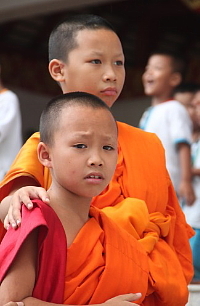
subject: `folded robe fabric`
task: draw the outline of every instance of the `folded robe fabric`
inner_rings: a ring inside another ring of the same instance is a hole
[[[145,235],[146,240],[140,230],[136,239],[141,239],[148,255],[150,268],[148,296],[145,301],[145,305],[167,306],[184,305],[187,299],[188,293],[186,284],[191,281],[193,274],[193,269],[191,251],[188,240],[194,233],[190,226],[186,224],[184,215],[180,207],[170,179],[165,166],[165,159],[164,150],[159,140],[156,135],[146,132],[123,123],[118,123],[118,135],[119,151],[117,168],[110,184],[98,197],[94,198],[93,205],[101,209],[105,207],[112,207],[115,211],[115,205],[123,201],[127,198],[137,198],[146,202],[147,208],[151,222]],[[51,180],[48,169],[42,167],[37,158],[36,150],[39,139],[39,134],[35,133],[27,142],[22,149],[12,167],[1,184],[0,193],[0,200],[7,195],[12,184],[12,180],[22,175],[34,177],[38,184],[45,188],[49,187]],[[167,233],[163,233],[161,226],[163,222],[168,224],[169,227]],[[174,279],[174,267],[177,266],[176,276]],[[162,222],[157,222],[160,217]]]
[[[2,280],[25,239],[32,230],[39,228],[39,237],[38,241],[39,247],[38,264],[39,262],[38,277],[34,291],[32,296],[49,302],[79,305],[103,303],[108,299],[121,294],[133,292],[141,292],[143,296],[138,302],[141,306],[146,294],[148,282],[148,264],[146,255],[142,247],[125,231],[119,227],[103,213],[96,208],[91,207],[90,212],[90,218],[80,231],[71,246],[67,249],[65,233],[60,221],[52,209],[40,201],[36,199],[34,211],[28,211],[24,206],[23,215],[22,226],[17,230],[10,229],[4,238],[0,246],[0,280]]]
[[[184,306],[187,302],[188,296],[187,284],[180,263],[176,254],[166,243],[165,238],[169,233],[171,222],[171,215],[164,216],[162,213],[155,213],[149,214],[146,205],[144,201],[131,198],[127,198],[113,207],[106,207],[102,209],[107,215],[139,241],[148,255],[149,270],[150,270],[147,296],[144,302],[144,306],[161,305],[180,305]],[[179,275],[179,280],[177,283],[177,275]],[[173,300],[171,297],[172,294]]]

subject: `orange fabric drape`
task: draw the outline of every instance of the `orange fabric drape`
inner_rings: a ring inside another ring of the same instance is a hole
[[[169,214],[165,216],[158,212],[149,214],[147,208],[146,204],[144,201],[133,198],[127,198],[114,206],[106,207],[102,209],[104,213],[116,223],[123,228],[138,240],[148,255],[148,260],[150,273],[149,278],[149,286],[146,298],[143,305],[184,305],[187,301],[187,284],[180,263],[176,254],[167,243],[165,239],[169,234],[172,219]],[[179,281],[177,284],[177,275],[179,275]],[[174,297],[172,301],[171,295]],[[182,286],[179,285],[181,281]]]
[[[84,226],[78,234],[73,243],[68,249],[67,261],[66,290],[63,303],[72,305],[75,304],[92,304],[101,303],[108,299],[117,295],[132,292],[142,292],[143,298],[137,301],[141,306],[146,294],[148,280],[148,264],[146,255],[142,247],[140,247],[135,239],[134,239],[123,230],[119,229],[117,225],[104,214],[91,206],[90,213],[92,217]],[[87,238],[87,244],[84,242]]]
[[[167,171],[165,168],[165,159],[164,150],[158,138],[153,134],[144,132],[136,128],[132,128],[126,124],[118,123],[119,135],[119,158],[116,172],[110,185],[102,194],[93,200],[93,205],[102,208],[105,206],[112,206],[115,211],[114,205],[128,198],[138,198],[145,201],[147,206],[151,223],[149,228],[142,243],[146,242],[146,250],[149,255],[150,274],[148,295],[145,305],[175,305],[185,305],[188,297],[188,293],[186,284],[190,282],[193,275],[193,269],[191,251],[189,244],[189,239],[193,234],[193,230],[186,223],[184,215],[179,204],[173,187]],[[153,227],[158,216],[170,225],[166,236],[160,235]],[[158,213],[156,219],[154,213]],[[176,281],[178,276],[179,282]],[[117,219],[113,216],[113,220]]]
[[[159,140],[156,135],[142,131],[122,123],[118,123],[119,140],[119,152],[117,168],[112,180],[108,187],[98,196],[93,201],[93,205],[101,209],[105,207],[113,207],[114,211],[117,207],[116,204],[123,202],[127,198],[137,198],[145,201],[147,210],[149,215],[149,223],[144,232],[139,228],[131,229],[138,235],[138,239],[142,244],[148,254],[150,269],[148,295],[144,302],[145,306],[185,305],[188,297],[187,285],[193,277],[193,269],[191,251],[188,240],[193,234],[193,230],[187,225],[182,211],[180,207],[165,166],[165,157],[164,150]],[[36,179],[43,187],[48,188],[51,180],[48,170],[43,168],[37,159],[36,149],[40,134],[36,133],[28,140],[1,185],[0,192],[0,201],[9,191],[12,184],[12,180],[22,175],[30,175]],[[136,221],[141,219],[136,217]]]

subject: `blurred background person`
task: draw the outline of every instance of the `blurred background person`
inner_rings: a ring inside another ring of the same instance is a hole
[[[22,145],[21,115],[19,101],[17,95],[13,92],[5,87],[2,80],[2,64],[0,61],[0,182],[8,170],[18,152]]]
[[[184,106],[185,106],[188,111],[190,116],[192,117],[194,114],[194,109],[193,100],[195,95],[198,90],[200,90],[200,84],[191,82],[184,82],[180,84],[174,89],[174,91],[173,98],[179,102]],[[191,118],[192,120],[193,125],[194,123],[193,118]]]
[[[183,206],[183,210],[185,214],[186,218],[188,224],[192,226],[195,231],[196,235],[191,238],[190,241],[193,256],[194,272],[195,270],[194,277],[191,283],[200,283],[200,84],[199,89],[194,93],[193,98],[190,103],[190,115],[192,119],[193,123],[193,141],[191,146],[192,164],[192,179],[194,191],[195,191],[196,199],[192,206],[186,206],[188,205]]]
[[[173,90],[182,82],[185,71],[185,61],[177,55],[167,51],[157,51],[150,55],[144,72],[142,78],[145,94],[151,97],[151,106],[144,112],[138,126],[143,130],[157,134],[161,141],[165,149],[166,157],[166,164],[175,189],[180,202],[185,202],[191,206],[195,199],[195,194],[192,186],[191,175],[191,154],[190,147],[192,140],[192,123],[187,111],[179,102],[173,99]]]

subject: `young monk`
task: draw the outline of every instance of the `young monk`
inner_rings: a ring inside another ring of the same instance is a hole
[[[192,229],[187,225],[179,204],[166,168],[164,151],[160,141],[154,134],[148,133],[118,121],[118,159],[115,174],[109,186],[98,196],[93,199],[93,205],[104,210],[107,215],[117,222],[120,215],[120,225],[128,231],[142,243],[148,255],[150,269],[148,290],[144,305],[158,306],[167,305],[185,305],[188,297],[187,285],[193,277],[193,269],[191,252],[188,240],[193,234]],[[60,84],[63,93],[80,90],[94,94],[102,99],[110,108],[121,93],[125,76],[123,50],[119,38],[110,24],[99,16],[83,15],[70,18],[56,27],[51,34],[49,42],[49,70],[53,79]],[[35,133],[25,144],[1,185],[0,194],[0,200],[4,198],[0,207],[7,212],[7,205],[11,205],[8,218],[14,227],[21,221],[20,216],[21,202],[31,207],[31,198],[39,197],[45,201],[48,196],[43,188],[48,189],[51,182],[51,177],[48,168],[41,166],[38,160],[36,150],[39,140],[39,134]],[[145,200],[149,215],[150,221],[146,230],[146,216],[140,213],[140,207],[135,205],[134,198]],[[26,185],[40,186],[42,187],[29,187],[19,188]],[[129,211],[135,208],[135,213]]]
[[[109,184],[115,169],[117,158],[117,126],[108,106],[101,100],[95,96],[81,92],[75,92],[62,95],[52,100],[43,111],[40,122],[40,133],[41,141],[38,146],[38,157],[41,163],[50,170],[52,177],[51,187],[47,190],[50,200],[50,207],[39,200],[34,201],[34,207],[32,213],[23,206],[22,219],[22,224],[17,231],[11,228],[3,239],[0,249],[0,277],[2,282],[0,288],[0,305],[10,301],[23,301],[26,306],[33,305],[51,305],[55,303],[75,305],[101,304],[116,305],[134,305],[130,302],[141,296],[128,293],[133,292],[141,292],[143,296],[140,303],[144,300],[148,285],[148,263],[146,254],[141,245],[126,232],[119,227],[98,209],[90,206],[91,200]],[[124,296],[112,297],[123,294]]]

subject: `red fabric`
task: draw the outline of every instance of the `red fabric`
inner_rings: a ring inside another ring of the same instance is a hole
[[[39,228],[38,244],[39,248],[38,263],[39,263],[38,272],[38,276],[34,290],[33,297],[41,299],[48,302],[59,303],[63,303],[64,286],[65,278],[67,245],[65,233],[61,223],[57,216],[51,207],[48,206],[39,200],[34,200],[34,209],[30,211],[23,205],[22,212],[22,224],[17,230],[9,229],[1,243],[0,248],[0,281],[2,281],[12,262],[20,249],[23,242],[34,229]]]

